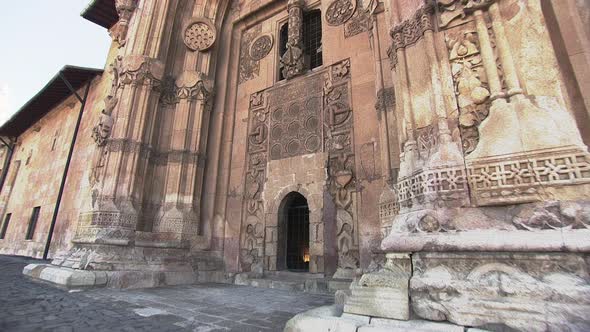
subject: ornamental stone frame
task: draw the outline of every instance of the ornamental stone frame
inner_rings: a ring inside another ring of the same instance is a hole
[[[299,183],[303,174],[295,175],[297,179],[286,183],[284,181],[286,177],[282,177],[268,185],[264,195],[264,199],[269,202],[268,212],[265,216],[266,222],[265,237],[265,267],[270,271],[280,270],[282,267],[278,260],[281,259],[279,247],[281,238],[279,234],[282,209],[285,198],[292,192],[297,192],[306,198],[309,209],[309,248],[310,258],[309,273],[324,273],[324,227],[322,217],[322,212],[324,204],[323,199],[323,185],[325,185],[325,178],[322,179],[321,168],[322,162],[325,156],[321,155],[313,156],[313,164],[320,166],[312,177],[316,182],[304,184]],[[288,162],[275,161],[273,165],[277,172],[281,172],[283,166],[287,166]],[[270,171],[268,176],[272,175],[277,176]],[[312,180],[308,176],[308,181]]]

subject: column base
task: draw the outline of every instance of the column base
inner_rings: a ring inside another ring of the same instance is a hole
[[[34,279],[46,282],[69,289],[82,289],[89,288],[106,287],[122,289],[143,288],[178,285],[193,284],[197,280],[194,271],[101,271],[81,270],[56,266],[49,264],[29,264],[23,270],[23,274]]]
[[[409,287],[409,282],[411,274],[410,254],[391,254],[386,254],[387,258],[384,268],[376,272],[364,274],[358,281],[356,279],[351,286],[351,294],[345,303],[344,308],[344,312],[354,314],[403,320],[407,320],[410,318]]]
[[[100,244],[77,245],[69,251],[60,255],[49,264],[32,264],[25,267],[23,273],[32,278],[68,288],[110,287],[115,288],[142,288],[196,283],[197,277],[188,257],[188,250],[169,248],[137,247],[119,246]]]

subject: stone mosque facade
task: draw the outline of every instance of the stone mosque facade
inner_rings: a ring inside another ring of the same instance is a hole
[[[367,318],[397,321],[445,322],[459,326],[537,331],[590,330],[590,2],[581,0],[94,0],[81,16],[108,29],[113,41],[104,70],[66,66],[48,85],[1,128],[0,253],[52,259],[50,263],[28,265],[23,272],[31,277],[71,287],[106,287],[127,288],[211,282],[247,284],[306,277],[306,289],[321,286],[334,293],[344,312],[325,311],[300,315],[286,325],[289,331],[318,330],[330,324],[338,330]]]

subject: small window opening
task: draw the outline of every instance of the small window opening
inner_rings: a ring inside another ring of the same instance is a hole
[[[313,69],[322,66],[323,61],[322,58],[322,38],[321,15],[321,11],[318,9],[303,13],[303,32],[304,52],[309,58],[309,69]]]
[[[317,9],[303,12],[303,20],[302,24],[303,32],[303,50],[306,60],[307,69],[310,70],[322,66],[323,62],[322,53],[322,38],[321,15],[321,10]],[[279,34],[279,45],[278,43],[279,56],[282,58],[287,49],[288,35],[288,21],[281,26]],[[282,70],[279,70],[279,80],[283,80],[285,78],[283,75]]]
[[[280,29],[279,42],[279,57],[282,58],[282,57],[285,53],[287,49],[288,33],[288,23],[284,23],[281,27]],[[279,70],[279,80],[281,80],[285,79],[282,70]]]
[[[56,146],[57,141],[59,133],[60,132],[56,131],[54,136],[52,144],[51,151],[54,151]]]
[[[0,239],[4,239],[7,231],[8,225],[10,221],[11,217],[11,213],[7,213],[5,217],[4,222],[0,231]]]
[[[29,165],[30,162],[32,157],[32,150],[30,150],[29,155],[28,154],[27,158],[25,162],[25,165]]]
[[[25,239],[30,241],[33,237],[37,223],[40,211],[40,207],[35,207],[31,216],[30,220]]]

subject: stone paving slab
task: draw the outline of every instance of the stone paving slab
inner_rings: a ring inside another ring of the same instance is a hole
[[[69,292],[50,285],[33,281],[22,274],[23,266],[32,263],[43,263],[42,261],[10,256],[0,256],[0,327],[0,331],[183,331],[282,331],[287,321],[296,314],[319,306],[333,303],[333,296],[223,284],[201,284],[150,289],[130,290],[98,289],[79,292]]]

